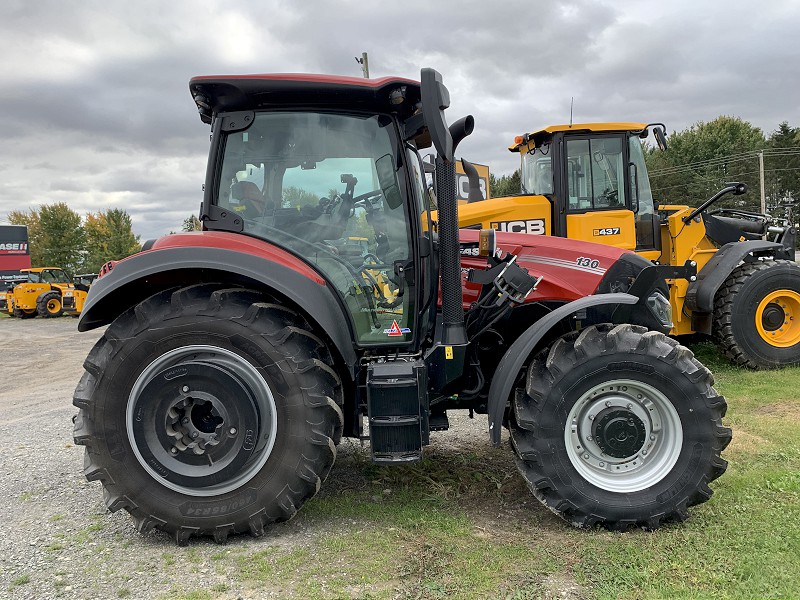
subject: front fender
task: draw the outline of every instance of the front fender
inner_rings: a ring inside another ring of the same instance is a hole
[[[492,378],[489,392],[487,409],[490,439],[494,446],[499,446],[503,416],[507,402],[520,372],[532,352],[547,333],[561,321],[582,310],[601,305],[635,305],[640,299],[636,296],[624,293],[611,293],[584,297],[561,306],[533,324],[508,348]]]
[[[95,281],[90,289],[78,325],[79,331],[84,331],[109,323],[121,313],[157,292],[177,286],[216,281],[254,287],[284,296],[300,308],[321,333],[332,342],[344,363],[351,366],[357,364],[349,322],[346,318],[335,294],[321,279],[311,278],[297,270],[260,256],[222,248],[196,247],[173,247],[143,252],[117,263],[109,273]]]
[[[721,247],[699,272],[696,280],[690,283],[687,289],[685,300],[685,306],[694,312],[712,313],[714,305],[714,300],[716,293],[730,274],[748,254],[757,253],[772,255],[784,252],[784,247],[781,243],[756,240],[739,242],[731,242]]]

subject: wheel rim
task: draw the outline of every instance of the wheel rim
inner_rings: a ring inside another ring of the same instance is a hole
[[[57,299],[53,298],[48,301],[46,307],[49,313],[53,314],[58,312],[61,308],[61,302]]]
[[[636,380],[620,379],[594,386],[581,396],[568,414],[564,436],[568,457],[574,467],[587,482],[604,490],[621,493],[635,492],[648,488],[664,478],[672,469],[678,460],[683,443],[683,432],[679,415],[665,395],[651,385]]]
[[[793,290],[776,290],[763,298],[757,308],[755,315],[755,323],[760,337],[772,346],[783,348],[790,347],[800,342],[800,293]]]
[[[277,432],[277,409],[270,387],[255,367],[236,353],[215,346],[193,345],[175,349],[160,356],[146,367],[135,382],[129,396],[126,414],[126,426],[129,442],[139,463],[157,482],[174,491],[193,496],[215,496],[237,489],[253,478],[265,464],[273,449]]]

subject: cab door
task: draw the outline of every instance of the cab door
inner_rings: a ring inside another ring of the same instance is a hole
[[[570,137],[565,140],[566,144],[564,165],[565,169],[566,223],[567,237],[609,245],[632,250],[637,248],[636,225],[627,186],[628,170],[625,135],[616,135]]]

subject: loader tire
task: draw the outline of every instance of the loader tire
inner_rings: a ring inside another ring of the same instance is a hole
[[[708,484],[726,471],[727,463],[720,455],[731,439],[731,430],[721,425],[726,409],[726,400],[713,389],[713,376],[687,349],[661,333],[630,325],[598,325],[562,337],[535,358],[527,373],[526,392],[515,396],[509,424],[517,465],[534,495],[553,512],[577,527],[588,528],[597,525],[620,532],[632,527],[655,529],[665,522],[686,520],[688,507],[707,501],[713,493]]]
[[[39,316],[46,318],[60,317],[64,312],[62,299],[60,293],[55,291],[51,291],[40,295],[37,301],[37,312]]]
[[[28,310],[17,308],[13,308],[13,316],[19,318],[23,319],[27,319],[36,317],[37,313],[36,309],[28,309]]]
[[[715,296],[713,334],[723,353],[736,364],[753,369],[769,369],[800,364],[800,265],[786,260],[770,260],[742,264],[731,273]]]
[[[84,472],[88,480],[102,482],[106,506],[113,512],[124,507],[132,516],[141,534],[155,528],[169,533],[182,546],[192,535],[211,536],[220,544],[231,534],[247,532],[260,537],[266,524],[291,519],[304,502],[316,494],[333,465],[342,428],[342,386],[329,351],[299,314],[281,305],[265,302],[262,295],[251,290],[203,284],[159,293],[117,317],[83,363],[86,370],[76,390],[73,403],[80,409],[74,425],[74,442],[86,446]]]

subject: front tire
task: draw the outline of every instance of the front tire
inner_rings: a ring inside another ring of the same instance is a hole
[[[61,316],[63,313],[63,306],[61,294],[54,291],[53,291],[42,294],[37,300],[37,313],[44,318],[53,318]]]
[[[552,511],[579,528],[598,524],[616,531],[638,526],[653,530],[668,521],[682,521],[688,517],[687,507],[707,501],[713,493],[707,484],[724,473],[727,463],[720,455],[731,439],[731,430],[721,425],[727,402],[714,391],[712,374],[684,347],[661,333],[630,325],[600,325],[562,337],[533,360],[526,379],[526,393],[515,397],[510,422],[511,439],[518,467],[535,496]]]
[[[754,369],[768,369],[800,364],[800,265],[786,260],[771,260],[742,264],[733,271],[716,295],[714,311],[714,336],[724,354],[736,364]]]
[[[132,516],[140,533],[155,527],[171,534],[182,545],[193,535],[208,535],[223,543],[231,533],[263,534],[265,524],[290,519],[305,501],[315,495],[333,465],[343,420],[341,383],[328,350],[300,315],[280,305],[265,303],[257,292],[205,284],[157,294],[117,318],[85,360],[86,371],[75,392],[74,404],[80,408],[74,429],[75,442],[86,446],[85,476],[103,482],[105,503],[112,512],[124,507]]]

